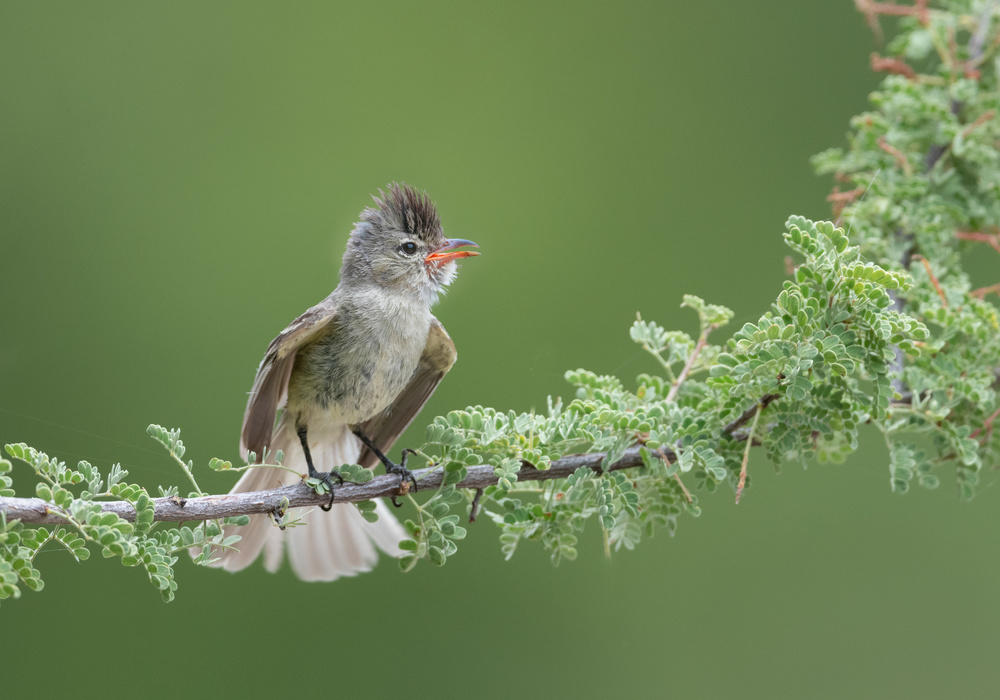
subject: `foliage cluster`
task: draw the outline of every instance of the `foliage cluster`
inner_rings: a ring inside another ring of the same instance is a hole
[[[872,110],[853,119],[848,147],[829,150],[815,157],[816,168],[853,189],[831,195],[838,220],[824,223],[791,216],[783,234],[796,262],[770,309],[716,344],[709,337],[732,318],[730,310],[687,295],[683,300],[700,318],[697,337],[638,318],[630,334],[654,359],[657,371],[639,375],[632,388],[620,379],[579,369],[565,374],[576,395],[567,403],[552,399],[545,414],[504,412],[478,406],[434,418],[418,456],[443,473],[443,485],[425,501],[409,496],[415,514],[404,523],[409,535],[400,564],[406,571],[422,560],[444,565],[466,534],[462,519],[479,513],[498,525],[503,553],[509,558],[524,541],[541,541],[555,563],[576,558],[579,536],[589,520],[601,531],[606,550],[631,549],[662,526],[673,535],[682,514],[700,515],[697,493],[727,486],[739,494],[747,483],[749,446],[760,445],[773,462],[841,462],[858,447],[862,425],[872,424],[886,437],[890,488],[903,493],[914,483],[932,489],[954,473],[961,498],[973,497],[982,469],[1000,463],[1000,442],[993,436],[1000,362],[1000,328],[996,306],[987,300],[1000,286],[975,289],[962,267],[963,250],[991,245],[1000,252],[1000,95],[997,84],[1000,11],[992,3],[958,0],[900,19],[899,33],[877,64],[892,71],[872,98]],[[33,559],[50,542],[85,560],[91,544],[129,566],[142,566],[167,601],[173,597],[176,553],[191,546],[202,548],[197,563],[209,562],[217,548],[239,546],[213,521],[194,528],[157,529],[147,491],[124,481],[125,472],[116,466],[105,476],[83,461],[74,470],[25,445],[6,445],[7,454],[30,465],[39,478],[36,494],[71,524],[55,528],[30,528],[0,516],[0,598],[19,595],[21,585],[37,590],[42,584]],[[620,471],[579,469],[567,478],[523,482],[517,476],[525,465],[544,471],[564,454],[603,453],[606,467],[639,444],[644,467]],[[150,434],[168,449],[201,496],[178,433],[151,425]],[[479,492],[458,487],[471,465],[492,465],[497,482]],[[134,525],[101,510],[101,499],[129,500],[140,516]],[[11,496],[8,460],[0,461],[0,496]],[[357,481],[371,479],[371,472],[358,468],[349,474]],[[212,468],[231,469],[230,463],[212,460]],[[358,505],[372,519],[372,504]]]
[[[177,586],[173,573],[178,553],[191,547],[230,546],[234,543],[223,538],[220,521],[208,521],[194,528],[186,526],[160,530],[154,519],[153,502],[143,487],[125,482],[128,472],[115,464],[105,476],[89,462],[80,461],[74,469],[25,444],[9,444],[4,447],[8,455],[31,466],[37,476],[36,497],[46,501],[50,510],[61,515],[69,522],[68,526],[31,528],[16,520],[8,521],[0,510],[0,599],[20,596],[20,583],[32,590],[40,590],[44,584],[33,564],[38,553],[50,542],[65,549],[79,562],[90,556],[89,544],[99,547],[104,558],[119,558],[124,566],[142,568],[165,601],[172,600]],[[150,425],[148,433],[167,447],[193,481],[192,463],[180,461],[185,449],[178,432]],[[115,513],[102,511],[102,501],[128,501],[136,510],[136,522],[128,522]],[[4,480],[0,496],[14,496],[9,478],[10,460],[0,460],[0,479]],[[177,496],[177,488],[161,489],[160,496]],[[245,524],[248,519],[243,516],[224,521]],[[195,482],[196,495],[203,495]]]
[[[997,309],[985,296],[1000,291],[999,285],[975,289],[962,264],[963,250],[993,254],[985,242],[1000,252],[1000,125],[999,119],[997,10],[994,3],[966,1],[942,3],[946,9],[902,18],[900,32],[887,47],[900,74],[889,75],[871,97],[873,109],[853,119],[848,148],[831,149],[813,158],[818,172],[833,173],[837,181],[855,188],[841,195],[842,217],[851,223],[851,239],[863,256],[887,268],[907,271],[914,283],[894,295],[895,307],[931,329],[931,335],[893,369],[901,399],[879,424],[891,452],[893,490],[906,491],[915,476],[923,486],[933,487],[940,480],[931,472],[944,463],[955,466],[962,499],[973,497],[983,465],[997,465],[1000,447],[992,435],[992,422],[996,416],[1000,337]]]

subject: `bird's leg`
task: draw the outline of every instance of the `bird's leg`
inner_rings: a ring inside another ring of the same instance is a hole
[[[328,487],[330,494],[330,502],[325,506],[320,506],[321,510],[328,511],[332,508],[334,500],[334,489],[331,476],[336,476],[339,480],[339,484],[343,484],[343,477],[336,471],[319,473],[314,467],[310,451],[308,445],[306,426],[297,426],[297,432],[307,462],[309,478],[317,479]]]
[[[384,466],[387,474],[397,474],[401,476],[400,487],[408,480],[413,484],[413,490],[418,491],[417,482],[412,472],[406,468],[406,464],[409,454],[416,454],[415,450],[407,448],[402,451],[401,463],[397,464],[393,462],[359,429],[355,428],[353,432],[376,456],[380,460]],[[396,507],[400,506],[394,496],[391,500]]]

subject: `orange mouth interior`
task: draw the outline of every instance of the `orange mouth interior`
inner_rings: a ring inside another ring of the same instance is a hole
[[[432,253],[427,256],[425,261],[429,263],[443,264],[450,261],[462,258],[481,255],[479,252],[467,250],[446,250]]]

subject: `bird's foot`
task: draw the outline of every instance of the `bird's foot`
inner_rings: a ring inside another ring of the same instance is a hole
[[[409,482],[412,483],[414,493],[418,490],[417,482],[412,471],[405,467],[409,454],[416,454],[416,451],[406,447],[402,452],[401,464],[396,464],[387,458],[383,461],[387,474],[397,474],[401,477],[400,486],[400,493],[401,495],[409,492]],[[401,504],[396,500],[398,496],[392,496],[391,501],[395,507],[401,507]]]
[[[396,464],[390,459],[359,429],[354,429],[354,433],[375,455],[382,462],[387,474],[397,474],[401,476],[399,495],[407,494],[409,490],[408,481],[412,483],[414,493],[418,490],[416,479],[412,472],[405,467],[409,454],[416,454],[415,450],[408,448],[402,450],[401,464]],[[391,501],[395,507],[400,507],[397,497],[393,496]]]
[[[328,511],[333,507],[335,495],[332,477],[339,479],[339,485],[343,485],[344,479],[338,471],[334,470],[330,472],[318,472],[311,468],[309,478],[317,480],[321,484],[325,485],[330,495],[330,500],[326,506],[320,505],[321,510]]]

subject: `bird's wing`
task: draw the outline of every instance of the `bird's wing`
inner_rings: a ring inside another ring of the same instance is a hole
[[[287,398],[288,383],[297,351],[313,339],[337,318],[337,305],[329,298],[308,310],[294,321],[272,341],[259,367],[248,401],[241,432],[241,455],[245,458],[250,450],[260,459],[265,448],[270,446],[277,410],[283,406]]]
[[[433,317],[426,344],[417,367],[408,384],[387,409],[357,427],[385,454],[399,436],[411,423],[434,391],[438,384],[454,363],[457,357],[455,345],[439,321]],[[362,449],[358,464],[371,469],[380,461],[366,445]]]

